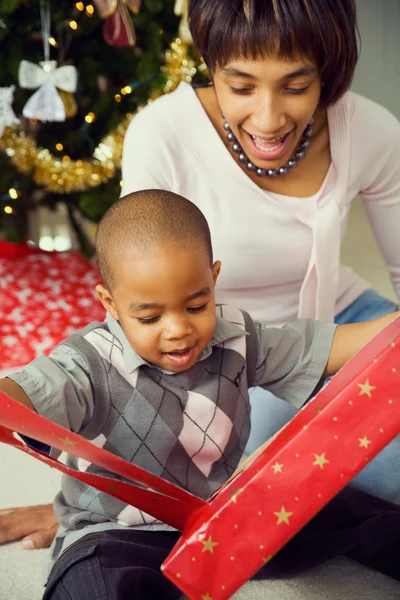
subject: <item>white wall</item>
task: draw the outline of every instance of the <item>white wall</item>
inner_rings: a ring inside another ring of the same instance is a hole
[[[400,118],[400,0],[358,0],[359,26],[362,42],[361,54],[353,86],[353,90],[366,96],[383,105]],[[369,281],[378,292],[395,301],[395,295],[383,259],[374,239],[361,200],[355,199],[350,212],[349,223],[342,245],[342,259],[344,263],[350,265],[362,276]]]
[[[353,90],[370,98],[386,107],[400,119],[400,0],[357,0],[359,27],[362,41],[361,54],[353,85]]]

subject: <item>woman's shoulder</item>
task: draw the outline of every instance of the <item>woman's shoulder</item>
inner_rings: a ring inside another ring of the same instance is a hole
[[[191,87],[187,84],[181,84],[176,90],[149,103],[134,116],[126,132],[124,139],[122,157],[123,193],[153,187],[157,187],[161,189],[172,189],[174,175],[179,172],[184,142],[182,134],[182,128],[179,123],[188,118],[186,113],[191,110],[194,93]]]
[[[174,91],[163,95],[155,100],[148,103],[144,108],[140,109],[134,117],[128,129],[129,134],[132,130],[136,134],[145,131],[149,136],[153,132],[157,134],[158,139],[163,137],[167,133],[176,135],[176,130],[173,122],[178,118],[184,118],[188,105],[193,99],[194,93],[191,87],[185,83],[181,83]]]
[[[347,92],[346,99],[350,108],[350,121],[353,135],[360,135],[366,142],[369,138],[373,142],[378,138],[387,138],[392,139],[393,135],[398,136],[400,131],[400,121],[389,110],[371,99],[354,92]]]
[[[342,155],[343,145],[349,143],[351,171],[355,178],[369,176],[376,166],[390,161],[395,154],[399,152],[400,146],[400,122],[390,111],[376,102],[355,92],[349,91],[332,108],[329,121],[330,125],[331,145],[338,154]]]

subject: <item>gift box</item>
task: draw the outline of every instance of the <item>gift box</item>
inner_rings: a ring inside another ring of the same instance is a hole
[[[48,353],[60,342],[77,330],[94,320],[104,321],[105,316],[104,309],[96,297],[94,286],[100,282],[99,273],[94,266],[77,252],[46,252],[26,244],[16,245],[0,240],[0,324],[1,370],[17,367],[28,363],[41,353]]]
[[[400,432],[400,317],[383,331],[343,368],[275,437],[248,460],[244,467],[209,499],[209,507],[198,512],[183,530],[183,534],[162,567],[163,573],[192,600],[225,600],[261,568],[377,454]]]
[[[319,394],[310,402],[268,443],[258,451],[218,490],[206,501],[121,459],[75,434],[47,420],[0,393],[0,441],[10,444],[69,475],[127,502],[182,531],[182,535],[162,567],[163,573],[192,600],[226,600],[275,554],[316,514],[387,444],[400,432],[400,319],[396,319],[343,368]],[[29,447],[15,435],[15,431],[94,463],[122,477],[125,481],[73,470],[55,459]]]

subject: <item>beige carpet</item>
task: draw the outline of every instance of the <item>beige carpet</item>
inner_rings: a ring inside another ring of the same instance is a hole
[[[337,559],[300,577],[289,580],[247,583],[235,596],[235,600],[400,600],[400,584],[381,575],[344,559]],[[16,450],[0,444],[0,508],[46,502],[51,500],[58,487],[59,474]],[[40,600],[42,593],[42,574],[46,551],[23,551],[17,543],[0,547],[0,600]],[[357,201],[354,206],[350,221],[350,226],[343,247],[345,261],[352,265],[382,293],[393,298],[393,294],[380,256],[372,239],[367,221],[361,206]]]

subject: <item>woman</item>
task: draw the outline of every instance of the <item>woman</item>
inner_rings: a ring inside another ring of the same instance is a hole
[[[371,319],[396,310],[396,305],[381,297],[350,269],[340,264],[340,244],[352,199],[359,194],[362,198],[376,239],[383,254],[398,298],[400,298],[400,239],[397,232],[400,219],[400,123],[386,110],[367,99],[348,92],[357,60],[355,1],[349,0],[191,0],[189,18],[193,39],[210,69],[211,85],[197,89],[183,82],[176,91],[152,103],[136,116],[126,134],[123,158],[123,194],[141,189],[158,188],[174,191],[196,202],[210,223],[215,254],[221,257],[224,267],[218,284],[219,301],[238,306],[269,325],[281,325],[299,316],[346,323]],[[0,531],[8,527],[8,539],[23,535],[37,547],[45,546],[54,535],[54,522],[50,508],[37,508],[0,516]],[[359,487],[390,500],[400,502],[400,483],[390,469],[400,448],[396,439],[355,480]],[[252,451],[292,416],[289,408],[278,399],[256,390],[252,397],[252,433],[248,448]]]

